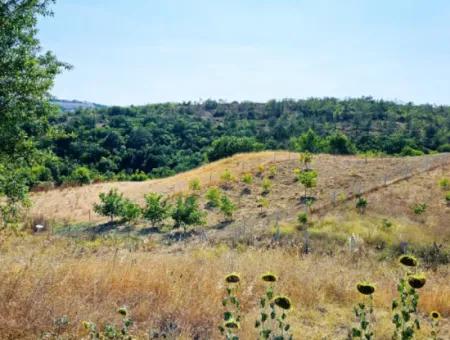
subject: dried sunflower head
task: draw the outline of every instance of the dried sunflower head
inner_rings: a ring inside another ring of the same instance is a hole
[[[356,287],[359,292],[364,295],[370,295],[374,293],[375,289],[374,285],[364,281],[365,282],[359,282]]]
[[[399,261],[402,265],[412,267],[416,267],[418,263],[417,259],[414,256],[410,255],[402,255],[401,257],[400,255]]]
[[[240,282],[240,278],[239,274],[235,273],[231,273],[227,275],[226,275],[225,279],[226,283],[238,283]]]

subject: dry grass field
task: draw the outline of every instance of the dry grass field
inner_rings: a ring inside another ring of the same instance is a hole
[[[396,260],[402,244],[410,250],[433,249],[435,242],[441,253],[449,252],[450,230],[450,210],[437,183],[444,176],[450,177],[450,155],[404,158],[364,158],[322,155],[314,159],[312,166],[319,174],[309,231],[311,252],[304,255],[304,234],[297,226],[296,215],[306,209],[299,199],[304,189],[294,181],[293,169],[298,167],[297,154],[266,152],[232,157],[171,178],[135,183],[105,183],[33,194],[33,213],[54,221],[54,228],[38,234],[27,232],[20,236],[0,234],[0,339],[81,339],[87,336],[81,321],[93,321],[102,326],[109,322],[121,323],[116,308],[126,305],[135,323],[130,331],[138,338],[147,339],[149,332],[165,333],[168,339],[221,339],[217,329],[223,312],[224,277],[228,272],[238,271],[242,278],[239,294],[244,314],[240,332],[241,339],[257,339],[254,323],[258,310],[258,300],[265,288],[259,277],[263,272],[272,271],[280,277],[275,290],[289,296],[295,306],[288,316],[295,339],[345,339],[349,329],[354,323],[353,306],[362,299],[354,287],[359,280],[375,282],[375,339],[390,339],[393,331],[390,308],[398,280],[405,273]],[[208,222],[201,232],[193,232],[186,240],[176,241],[164,234],[143,232],[148,226],[142,222],[133,227],[117,226],[119,230],[97,231],[94,221],[104,221],[92,215],[92,224],[71,224],[67,222],[88,222],[89,213],[100,192],[116,187],[128,197],[140,201],[146,192],[155,191],[172,195],[176,192],[187,192],[190,179],[198,178],[203,186],[200,193],[202,207],[205,203],[204,194],[209,185],[220,185],[219,176],[227,168],[238,178],[242,172],[254,172],[255,180],[247,194],[242,194],[243,184],[236,181],[225,191],[238,206],[233,222],[223,223],[221,213],[208,209]],[[441,338],[450,339],[450,299],[449,266],[423,257],[419,270],[427,274],[427,283],[420,291],[419,313],[423,326],[416,339],[427,339],[430,331],[427,314],[434,309],[443,314]],[[271,192],[266,196],[271,205],[262,213],[256,202],[261,193],[261,178],[256,175],[260,164],[277,166]],[[354,196],[361,192],[368,201],[367,211],[362,215],[356,212]],[[424,214],[414,215],[411,206],[425,202],[428,208]],[[59,329],[54,321],[66,315],[70,323]],[[349,250],[348,239],[353,234],[357,240],[356,247]]]

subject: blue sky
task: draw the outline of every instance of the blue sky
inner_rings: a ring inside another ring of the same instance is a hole
[[[58,0],[54,8],[55,16],[42,19],[39,24],[39,36],[44,48],[54,51],[61,60],[71,63],[75,68],[58,76],[52,93],[60,98],[86,100],[106,104],[126,105],[173,101],[216,99],[265,101],[270,99],[319,97],[332,96],[340,98],[366,96],[419,103],[450,104],[450,0],[337,0],[333,1],[273,0]]]

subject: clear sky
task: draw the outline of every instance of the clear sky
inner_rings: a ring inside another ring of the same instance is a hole
[[[208,0],[58,0],[54,8],[55,16],[40,20],[39,35],[44,48],[54,51],[61,60],[71,63],[75,68],[58,77],[53,92],[58,98],[86,100],[106,104],[126,105],[173,101],[216,99],[265,101],[271,99],[335,96],[340,98],[366,96],[419,103],[450,104],[450,1],[444,0]]]

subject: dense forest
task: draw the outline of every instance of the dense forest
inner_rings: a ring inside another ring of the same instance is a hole
[[[73,183],[80,184],[104,180],[143,180],[149,178],[166,176],[193,168],[205,162],[218,159],[240,152],[267,149],[288,149],[298,151],[323,152],[337,154],[369,153],[407,156],[433,152],[450,152],[450,107],[442,106],[403,104],[366,98],[340,100],[335,98],[271,101],[266,103],[236,102],[227,103],[210,100],[200,103],[170,103],[141,106],[80,109],[73,112],[60,112],[49,120],[55,131],[40,141],[39,148],[50,151],[44,164],[36,167],[28,174],[30,185]]]

